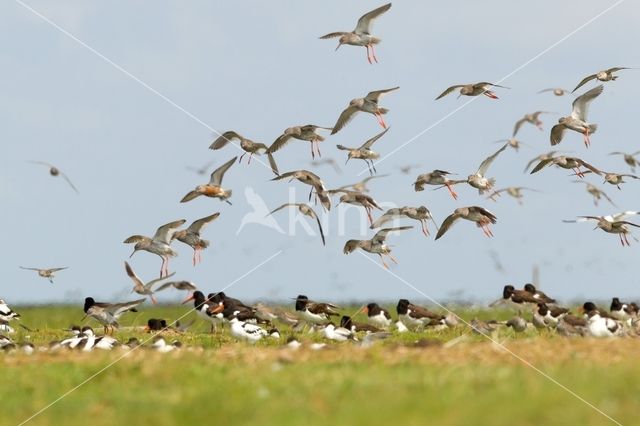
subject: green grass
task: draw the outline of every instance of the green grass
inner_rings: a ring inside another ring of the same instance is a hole
[[[331,345],[329,349],[318,351],[304,349],[296,351],[281,348],[282,342],[261,342],[254,347],[231,341],[227,335],[210,336],[204,323],[197,321],[190,333],[176,337],[188,345],[204,349],[161,354],[144,350],[132,352],[29,422],[35,425],[189,424],[202,423],[212,424],[345,425],[379,424],[498,425],[612,424],[609,420],[509,354],[477,335],[449,348],[436,344],[421,349],[408,344],[424,337],[443,342],[466,332],[463,326],[456,330],[398,335],[373,348],[364,349],[348,343]],[[534,333],[516,336],[507,330],[496,336],[504,345],[626,426],[640,423],[638,382],[640,365],[636,360],[640,342],[630,338],[614,340],[570,339]],[[3,408],[0,424],[18,424],[123,355],[123,350],[109,352],[36,354],[28,356],[17,353],[0,355],[3,384],[0,394]],[[59,329],[79,322],[83,312],[76,307],[19,308],[24,323],[38,331],[27,333],[20,331],[14,340],[30,339],[39,345],[64,334]],[[174,318],[188,311],[185,307],[154,307],[127,319],[141,325],[150,317]],[[150,336],[140,332],[116,332],[118,338]],[[493,312],[464,312],[464,318],[493,316]],[[303,335],[302,340],[322,340],[317,336]],[[508,311],[498,315],[508,319]]]

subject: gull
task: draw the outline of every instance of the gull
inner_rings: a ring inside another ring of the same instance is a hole
[[[214,162],[213,160],[206,162],[203,166],[200,167],[186,166],[186,169],[194,172],[199,175],[206,175],[209,168]]]
[[[428,208],[425,206],[413,207],[405,206],[398,208],[392,208],[387,211],[375,221],[371,224],[370,228],[373,229],[382,227],[387,222],[400,218],[405,217],[419,221],[421,225],[422,233],[428,237],[429,233],[427,225],[427,221],[429,220],[433,221],[437,231],[438,226]]]
[[[603,197],[608,201],[615,207],[616,205],[606,193],[590,183],[582,180],[576,180],[572,183],[584,183],[586,186],[586,190],[593,198],[594,205],[598,207],[598,203]]]
[[[47,278],[52,285],[53,283],[53,279],[55,276],[56,272],[67,269],[69,267],[47,268],[49,269],[39,268],[24,267],[20,266],[21,269],[28,270],[37,271],[37,272],[40,277]]]
[[[316,220],[318,226],[322,241],[323,245],[325,245],[325,238],[319,217],[313,209],[309,205],[302,203],[286,203],[271,211],[267,216],[271,215],[276,212],[287,207],[295,206],[302,214]]]
[[[170,257],[175,257],[179,254],[174,250],[170,246],[173,234],[175,233],[177,228],[184,224],[186,220],[182,219],[165,224],[159,227],[152,238],[140,235],[133,235],[124,240],[125,244],[135,243],[134,250],[130,256],[131,258],[138,250],[143,250],[157,255],[162,258],[160,277],[168,276],[168,265]]]
[[[556,157],[549,157],[539,162],[533,169],[530,174],[536,173],[547,166],[552,165],[569,170],[574,170],[576,175],[582,178],[587,171],[581,171],[581,167],[584,167],[588,169],[592,172],[598,175],[602,175],[602,172],[593,166],[581,159],[576,157],[558,156]]]
[[[351,159],[359,159],[364,160],[368,167],[371,176],[377,172],[375,168],[374,161],[380,157],[380,154],[372,150],[371,151],[371,146],[387,132],[391,128],[386,128],[385,130],[373,137],[357,148],[348,147],[338,144],[336,147],[341,150],[348,151],[348,157],[345,164]]]
[[[478,83],[464,84],[460,84],[454,85],[449,87],[445,90],[435,99],[437,100],[442,98],[451,93],[457,89],[459,89],[459,94],[458,98],[463,95],[468,96],[473,96],[484,95],[490,98],[494,99],[498,99],[494,92],[488,89],[491,87],[497,87],[509,89],[507,87],[487,82],[480,82]]]
[[[632,172],[635,172],[635,168],[636,166],[640,166],[640,161],[639,161],[634,157],[640,154],[640,151],[637,151],[631,154],[630,154],[623,152],[615,151],[617,152],[612,152],[608,155],[622,155],[624,160],[631,168]]]
[[[488,210],[478,206],[470,206],[468,207],[456,208],[453,213],[444,220],[435,238],[437,240],[443,236],[458,219],[464,219],[475,222],[478,227],[481,228],[486,236],[490,237],[494,236],[489,227],[490,224],[495,224],[497,221],[497,217]]]
[[[574,220],[564,220],[565,223],[572,223],[588,221],[596,221],[596,228],[600,228],[605,232],[619,235],[620,242],[624,246],[629,246],[630,244],[627,237],[631,232],[628,226],[640,227],[639,225],[626,221],[625,219],[630,216],[640,214],[638,211],[627,211],[606,216],[578,216],[578,219]]]
[[[209,147],[209,149],[216,150],[223,148],[232,140],[236,139],[240,141],[240,146],[245,152],[240,157],[238,161],[240,163],[245,155],[249,153],[248,161],[247,164],[250,164],[251,159],[254,154],[259,155],[265,153],[267,154],[269,162],[273,172],[277,175],[278,171],[277,166],[268,146],[262,143],[255,142],[246,138],[234,131],[226,131],[215,140]]]
[[[374,45],[380,43],[381,39],[371,35],[371,28],[374,20],[390,9],[392,4],[388,3],[369,12],[360,17],[354,30],[350,32],[333,32],[320,37],[320,39],[327,39],[339,37],[339,43],[335,50],[337,51],[343,44],[358,46],[365,46],[367,53],[367,60],[372,65],[372,61],[379,62],[375,56]],[[371,54],[369,50],[371,48]]]
[[[65,173],[61,172],[58,168],[51,164],[46,162],[40,161],[29,161],[30,163],[43,165],[49,168],[49,171],[50,175],[55,177],[60,176],[66,181],[75,192],[79,194],[79,192],[75,186],[68,177]]]
[[[323,208],[327,211],[329,211],[331,207],[331,203],[323,182],[318,175],[306,170],[297,170],[282,174],[272,179],[272,181],[290,178],[289,182],[295,179],[312,187],[309,196],[309,200],[314,191],[318,200],[319,198]]]
[[[200,234],[207,225],[219,217],[220,213],[218,212],[194,221],[187,229],[176,231],[172,236],[171,240],[177,239],[177,240],[186,244],[193,248],[193,266],[194,266],[201,261],[201,251],[209,247],[209,241],[207,240],[201,239]]]
[[[128,311],[137,312],[135,308],[146,300],[144,298],[128,302],[116,303],[112,304],[108,303],[97,302],[91,297],[87,297],[85,300],[84,307],[85,317],[90,316],[103,324],[106,334],[109,329],[113,330],[113,327],[117,327],[118,325],[117,321],[121,315]]]
[[[616,75],[614,75],[614,72],[630,68],[624,67],[615,67],[600,71],[594,74],[588,76],[581,80],[579,84],[575,87],[571,93],[575,92],[579,88],[591,80],[595,79],[603,82],[614,81],[619,77]]]
[[[515,123],[513,132],[512,136],[515,137],[521,127],[525,123],[529,123],[536,126],[539,130],[543,130],[542,124],[544,123],[539,119],[540,114],[549,113],[548,111],[537,111],[533,113],[526,114],[520,119]]]
[[[499,197],[502,192],[506,193],[510,196],[516,199],[519,205],[523,205],[522,200],[523,196],[522,191],[527,190],[536,192],[540,192],[536,190],[531,188],[525,187],[506,187],[508,188],[503,188],[495,191],[490,194],[487,198],[497,202],[496,198]]]
[[[136,292],[137,294],[149,296],[153,304],[157,304],[152,287],[159,282],[174,275],[175,272],[165,277],[156,278],[146,283],[139,278],[135,273],[129,264],[125,260],[125,269],[127,274],[132,280],[134,284],[134,288],[132,289],[131,293]]]
[[[237,157],[233,157],[232,159],[211,173],[209,184],[198,185],[194,190],[189,192],[182,198],[180,202],[183,203],[190,201],[202,195],[213,198],[217,198],[230,204],[232,203],[227,199],[232,195],[232,191],[223,189],[221,185],[224,175],[227,171],[234,163]]]
[[[386,174],[384,175],[379,175],[371,176],[367,177],[360,181],[353,184],[345,185],[338,188],[339,190],[346,189],[350,189],[362,193],[366,193],[370,191],[367,187],[368,182],[373,179],[386,177],[390,175]]]
[[[551,145],[556,145],[560,143],[566,129],[573,130],[583,134],[584,143],[587,148],[591,145],[589,135],[593,133],[597,130],[597,125],[587,122],[588,109],[592,101],[603,92],[603,85],[600,85],[579,96],[572,102],[572,111],[570,115],[566,117],[562,117],[558,120],[558,124],[553,126],[550,133],[550,139]]]
[[[391,248],[386,243],[386,238],[389,233],[406,230],[414,228],[411,226],[400,226],[402,227],[384,228],[379,231],[369,240],[348,240],[345,245],[343,250],[344,254],[350,254],[358,248],[373,254],[378,254],[384,267],[389,269],[387,264],[384,261],[383,255],[387,255],[394,263],[398,263],[396,259],[391,254]]]
[[[322,157],[319,148],[319,143],[325,140],[323,136],[315,132],[320,129],[325,130],[333,130],[332,128],[319,126],[308,124],[307,125],[297,126],[287,128],[272,144],[269,148],[267,152],[271,154],[277,151],[287,144],[292,138],[297,140],[308,141],[311,143],[311,153],[312,159],[315,159],[315,154],[317,150],[317,156]]]
[[[364,98],[356,98],[352,100],[347,108],[343,110],[331,132],[332,135],[339,131],[359,112],[366,112],[374,115],[383,128],[387,128],[383,115],[387,113],[388,109],[380,107],[378,103],[381,96],[388,93],[399,89],[399,86],[391,88],[369,92]]]
[[[453,198],[457,200],[457,193],[453,190],[453,186],[456,181],[451,180],[446,177],[449,175],[453,175],[453,173],[447,171],[435,169],[431,172],[417,176],[417,177],[413,185],[416,192],[423,191],[424,189],[424,185],[442,185],[446,186],[450,193]]]
[[[553,158],[555,154],[560,151],[553,150],[546,153],[541,154],[534,158],[529,161],[526,166],[523,172],[527,172],[532,165],[537,161],[539,162],[542,161],[548,160]]]
[[[343,192],[343,193],[338,204],[342,203],[346,203],[350,204],[357,205],[364,207],[368,217],[370,225],[373,223],[371,212],[374,207],[379,210],[383,210],[379,206],[377,202],[370,196],[356,191],[340,190],[331,190],[330,193]]]
[[[316,160],[312,160],[311,163],[312,166],[317,167],[326,164],[332,166],[337,174],[342,174],[342,171],[336,160],[332,158],[326,158],[324,159]]]
[[[471,186],[477,189],[480,195],[489,190],[492,189],[495,184],[495,179],[485,177],[485,175],[491,165],[500,153],[504,151],[507,148],[508,144],[504,144],[500,149],[490,156],[483,160],[475,174],[469,175],[466,181],[462,180],[451,182],[454,184],[466,182]]]
[[[538,94],[548,92],[554,92],[552,93],[556,96],[562,96],[570,92],[566,89],[560,88],[547,88],[537,92]]]

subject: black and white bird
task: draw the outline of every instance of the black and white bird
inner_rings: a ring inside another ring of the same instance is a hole
[[[370,303],[361,309],[367,316],[369,323],[379,328],[383,329],[387,329],[391,326],[392,318],[390,314],[386,309],[382,308],[376,303]]]
[[[0,322],[2,322],[6,323],[12,320],[16,319],[20,319],[20,315],[11,309],[3,299],[0,299]]]

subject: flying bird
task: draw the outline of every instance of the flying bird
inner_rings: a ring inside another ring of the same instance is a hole
[[[314,191],[315,191],[316,196],[320,201],[323,207],[327,211],[329,211],[331,207],[331,202],[323,182],[318,175],[306,170],[297,170],[282,174],[272,179],[272,181],[285,179],[289,178],[289,182],[295,179],[312,187],[309,196],[309,200]]]
[[[592,172],[598,175],[602,175],[602,172],[593,166],[581,159],[576,157],[559,156],[555,157],[551,157],[540,161],[533,169],[530,174],[536,173],[547,166],[552,165],[569,170],[573,170],[578,177],[584,177],[585,171],[581,171],[581,167],[584,167],[588,169]]]
[[[134,287],[131,292],[134,292],[138,294],[143,295],[149,296],[153,304],[157,304],[157,300],[156,300],[154,295],[153,286],[162,281],[174,275],[175,272],[165,277],[156,278],[146,283],[136,275],[136,274],[129,264],[125,260],[125,269],[128,276],[130,277],[134,284]]]
[[[590,183],[583,180],[575,180],[574,183],[584,183],[586,186],[586,190],[593,198],[594,206],[598,206],[599,201],[604,198],[608,201],[615,207],[616,205],[606,193]]]
[[[603,92],[604,85],[600,85],[577,97],[572,104],[572,111],[570,116],[560,118],[557,124],[552,127],[550,134],[550,139],[551,145],[556,145],[560,143],[563,137],[565,130],[569,129],[583,134],[584,143],[587,148],[591,145],[589,135],[593,133],[597,130],[597,125],[592,123],[587,122],[588,109],[592,101]]]
[[[206,163],[202,166],[200,167],[186,166],[186,169],[194,172],[199,175],[204,175],[208,173],[209,167],[215,162],[212,160]]]
[[[537,92],[538,94],[548,92],[554,92],[552,93],[556,96],[562,96],[569,93],[570,92],[566,89],[560,88],[547,88]]]
[[[446,171],[437,169],[425,174],[418,175],[413,185],[416,192],[423,191],[424,189],[424,185],[444,185],[449,191],[451,195],[454,199],[457,199],[457,193],[454,191],[453,186],[457,181],[448,179],[447,176],[449,175],[453,175],[453,173]]]
[[[573,93],[579,88],[591,80],[595,79],[603,82],[614,81],[619,77],[616,75],[614,75],[615,72],[630,68],[624,67],[614,67],[606,70],[603,70],[591,75],[586,77],[582,80],[580,82],[571,93]]]
[[[630,154],[628,153],[616,151],[617,152],[612,152],[608,155],[622,155],[624,160],[626,164],[630,166],[632,172],[635,172],[635,167],[640,166],[640,161],[635,158],[639,153],[640,155],[640,151],[636,151],[636,152]]]
[[[297,207],[300,213],[311,218],[316,220],[319,230],[323,245],[325,245],[325,238],[324,234],[319,217],[313,209],[309,205],[301,203],[286,203],[271,211],[268,215],[271,215],[276,212],[287,207],[293,207],[291,206]]]
[[[371,229],[379,228],[390,221],[405,217],[420,221],[422,232],[425,236],[429,237],[429,231],[427,225],[427,220],[432,220],[437,230],[438,226],[429,210],[426,206],[412,207],[406,206],[404,207],[388,209],[386,212],[371,224]]]
[[[343,250],[344,254],[350,254],[358,248],[373,254],[378,254],[384,267],[388,270],[388,266],[384,261],[384,255],[388,256],[394,263],[398,263],[396,259],[391,254],[391,248],[386,243],[386,238],[389,233],[406,230],[414,228],[411,226],[400,226],[402,227],[384,228],[379,231],[369,240],[358,240],[352,239],[347,241]]]
[[[484,95],[490,98],[494,99],[498,99],[494,92],[490,90],[490,87],[498,87],[508,89],[508,87],[503,86],[486,82],[480,82],[478,83],[464,84],[460,84],[454,85],[449,87],[440,94],[440,95],[434,99],[438,100],[446,96],[451,93],[457,89],[459,89],[459,94],[458,98],[461,96],[475,96]]]
[[[220,213],[217,212],[213,214],[199,219],[195,221],[186,229],[177,231],[173,234],[171,240],[175,239],[188,245],[194,249],[193,257],[193,264],[194,266],[201,261],[201,251],[209,247],[209,241],[201,238],[200,234],[207,225],[219,217]]]
[[[525,187],[506,187],[508,188],[503,188],[495,191],[490,194],[487,198],[497,202],[496,198],[500,196],[501,193],[506,193],[510,196],[517,200],[518,204],[522,206],[522,199],[524,196],[522,193],[523,190],[527,190],[536,192],[540,192],[536,190],[531,188]]]
[[[468,207],[456,208],[453,213],[444,220],[436,236],[435,240],[437,240],[443,236],[455,223],[459,219],[465,219],[476,223],[477,227],[481,228],[487,237],[491,237],[494,235],[488,225],[495,224],[497,221],[497,217],[492,213],[486,209],[476,206],[470,206]]]
[[[509,147],[513,148],[516,152],[518,152],[521,146],[524,145],[528,145],[518,140],[514,137],[513,137],[509,139],[503,139],[495,141],[493,142],[496,143],[506,143]]]
[[[125,244],[135,243],[134,250],[130,256],[131,258],[138,250],[143,250],[157,255],[162,258],[160,277],[164,277],[169,275],[168,269],[168,265],[170,257],[175,257],[179,254],[170,246],[172,238],[178,227],[182,226],[187,221],[183,219],[165,224],[159,227],[152,238],[140,235],[133,235],[124,240]]]
[[[248,161],[247,164],[249,164],[254,154],[259,155],[265,153],[267,154],[271,169],[277,176],[278,170],[275,161],[268,146],[263,143],[258,143],[246,138],[234,131],[226,131],[221,135],[210,145],[209,149],[218,150],[226,146],[230,142],[235,139],[239,140],[241,149],[245,151],[240,157],[238,162],[241,163],[244,156],[249,153]]]
[[[237,157],[233,157],[231,160],[212,172],[209,183],[208,184],[198,185],[194,190],[189,192],[182,198],[180,202],[183,203],[190,201],[202,195],[208,197],[217,198],[230,204],[232,203],[228,199],[232,194],[232,190],[226,190],[221,186],[224,175],[227,171],[234,163]]]
[[[69,267],[47,268],[49,269],[39,268],[24,267],[20,266],[21,269],[36,271],[37,271],[38,275],[41,277],[48,279],[51,284],[54,284],[53,279],[55,276],[56,272],[67,269]]]
[[[361,159],[365,162],[371,175],[377,173],[375,166],[374,161],[380,157],[380,154],[372,150],[371,147],[376,141],[386,134],[386,132],[391,128],[386,128],[385,130],[373,137],[357,148],[348,147],[338,144],[336,147],[341,150],[348,151],[348,157],[345,164],[351,159]]]
[[[462,180],[451,182],[454,184],[466,182],[467,183],[474,188],[478,189],[479,194],[482,195],[486,191],[491,190],[495,184],[495,178],[487,178],[485,175],[491,165],[502,151],[503,152],[509,145],[505,144],[496,152],[483,160],[476,172],[468,177],[466,180]]]
[[[337,193],[342,192],[339,203],[337,204],[344,203],[358,205],[364,207],[368,217],[370,225],[374,222],[373,221],[371,213],[374,207],[379,210],[383,210],[379,206],[377,202],[370,196],[356,191],[340,190],[330,190],[329,193]]]
[[[320,37],[320,39],[329,39],[339,37],[339,43],[335,50],[337,51],[343,44],[358,46],[365,46],[367,53],[367,60],[372,65],[372,61],[379,62],[375,56],[374,45],[380,43],[381,39],[372,35],[371,32],[373,21],[391,8],[392,4],[388,3],[369,12],[360,17],[354,30],[350,32],[333,32]]]
[[[30,163],[43,165],[49,168],[49,171],[50,175],[56,177],[61,176],[69,185],[75,192],[79,194],[79,192],[75,186],[68,177],[65,173],[61,172],[58,168],[51,164],[46,162],[40,161],[29,161]]]
[[[351,100],[349,106],[343,110],[332,130],[331,134],[333,135],[339,131],[359,112],[366,112],[374,115],[379,123],[383,128],[387,128],[387,125],[384,120],[383,115],[390,111],[377,105],[381,96],[400,88],[397,86],[392,88],[369,92],[364,98],[358,98]]]
[[[556,150],[545,153],[544,153],[530,160],[527,164],[524,170],[525,174],[537,160],[538,163],[539,162],[548,160],[552,159],[557,152],[559,152],[560,151],[554,151]]]
[[[629,222],[625,220],[627,217],[640,214],[638,211],[627,211],[616,214],[605,216],[578,216],[578,219],[574,220],[565,220],[566,223],[572,223],[588,221],[596,221],[596,228],[600,228],[605,232],[619,235],[620,241],[623,246],[630,246],[627,236],[631,234],[629,226],[637,227],[640,228],[640,225]]]
[[[535,111],[537,112],[525,114],[525,115],[515,123],[513,133],[512,135],[514,138],[524,123],[529,123],[535,126],[540,130],[544,130],[542,126],[543,122],[539,118],[540,114],[550,113],[547,111]]]
[[[338,188],[339,190],[346,189],[351,189],[358,192],[365,193],[369,192],[367,185],[369,181],[373,179],[386,177],[390,175],[384,174],[386,175],[376,175],[367,177],[360,181],[353,184],[344,185]]]
[[[333,130],[332,128],[319,126],[308,124],[307,125],[290,127],[285,130],[272,144],[268,149],[268,153],[271,154],[277,151],[286,145],[291,139],[295,139],[310,142],[312,159],[315,159],[316,150],[318,156],[321,157],[319,146],[320,143],[326,139],[321,135],[315,132],[320,129],[325,130]]]
[[[155,291],[158,292],[165,290],[169,288],[174,288],[181,291],[193,291],[197,290],[197,286],[193,283],[188,281],[172,281],[161,284],[159,287],[157,287]]]

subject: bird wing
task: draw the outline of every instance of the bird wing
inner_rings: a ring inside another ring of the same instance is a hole
[[[618,221],[623,220],[630,216],[640,214],[640,212],[636,211],[625,211],[607,217],[613,219],[610,221]]]
[[[548,89],[539,90],[541,91],[537,92],[538,94],[546,92],[553,91],[556,89],[554,88],[546,88]]]
[[[379,139],[391,128],[389,127],[383,131],[365,142],[363,145],[362,145],[357,149],[368,149]]]
[[[573,107],[571,115],[572,118],[579,119],[585,121],[587,120],[588,110],[590,103],[598,96],[603,92],[604,85],[600,85],[592,89],[577,97],[574,101],[572,105]]]
[[[158,228],[152,239],[152,240],[156,240],[170,245],[172,235],[175,229],[182,225],[186,222],[185,218],[180,220],[178,220],[165,224]]]
[[[68,177],[65,173],[60,172],[60,174],[71,187],[75,192],[79,194],[79,192],[75,186]]]
[[[353,119],[354,115],[359,111],[355,106],[350,106],[343,110],[338,119],[332,130],[331,134],[335,134],[344,127],[347,123]]]
[[[353,148],[347,147],[343,145],[338,144],[336,147],[337,149],[342,150],[349,151],[353,150]]]
[[[172,273],[166,276],[162,277],[155,278],[150,281],[144,285],[145,290],[151,290],[153,286],[159,282],[163,281],[175,275],[175,272]]]
[[[179,201],[182,203],[184,203],[192,200],[202,195],[200,192],[194,190],[189,192]]]
[[[604,191],[600,190],[599,189],[599,193],[606,199],[615,207],[617,207],[616,205],[612,200]]]
[[[134,301],[112,304],[108,305],[105,310],[110,313],[114,316],[117,316],[125,312],[134,308],[145,301],[147,299],[143,298]]]
[[[584,222],[592,220],[598,221],[601,218],[594,216],[578,216],[578,218],[574,220],[563,220],[564,223],[573,223]]]
[[[210,185],[216,185],[220,186],[225,173],[234,163],[237,157],[233,157],[233,158],[212,172],[210,179]]]
[[[24,267],[20,266],[20,268],[25,270],[40,271],[40,269],[38,268]]]
[[[296,207],[300,204],[296,203],[286,203],[282,205],[271,211],[268,215],[270,215],[274,213],[287,207],[293,206],[297,206]]]
[[[625,153],[624,152],[614,151],[616,152],[612,152],[607,155],[625,155]]]
[[[129,264],[125,260],[125,269],[127,274],[132,280],[136,286],[144,286],[144,282],[137,276]]]
[[[411,229],[414,227],[412,226],[399,226],[401,227],[388,228],[384,228],[379,231],[375,234],[371,240],[375,243],[382,244],[385,240],[387,236],[390,232],[401,231]]]
[[[372,229],[379,228],[384,224],[398,217],[402,216],[401,209],[399,208],[392,208],[387,210],[384,214],[374,221],[370,227]]]
[[[596,78],[597,76],[597,74],[593,74],[586,77],[582,80],[580,82],[572,91],[571,93],[573,93],[579,88],[585,84],[589,81]]]
[[[378,102],[379,98],[383,95],[392,91],[399,89],[399,86],[396,86],[396,87],[374,91],[369,92],[365,97],[364,99],[368,101]]]
[[[477,172],[479,175],[484,176],[486,172],[492,163],[497,157],[500,153],[504,151],[508,146],[508,143],[507,143],[497,151],[493,154],[485,159],[480,165]]]
[[[524,118],[522,118],[515,123],[513,132],[512,136],[515,137],[517,133],[525,121],[528,121]]]
[[[338,37],[340,37],[344,35],[349,34],[349,32],[333,32],[320,37],[318,38],[323,39],[328,39]]]
[[[605,71],[607,71],[607,73],[611,73],[622,70],[626,69],[630,69],[627,67],[614,67],[609,69]]]
[[[370,34],[372,26],[373,21],[391,8],[392,4],[388,3],[369,12],[360,17],[358,21],[357,25],[354,31],[356,33],[361,33]]]
[[[442,237],[453,225],[461,216],[457,213],[453,213],[446,218],[441,225],[439,230],[435,238],[435,240],[436,240]]]
[[[208,224],[219,217],[220,213],[217,212],[209,216],[201,218],[193,222],[187,229],[187,231],[192,233],[199,234],[204,228]]]
[[[301,170],[295,170],[297,171],[292,171],[281,174],[271,179],[272,181],[275,180],[280,180],[292,177],[297,173],[301,172]]]
[[[455,90],[464,86],[463,84],[457,84],[459,85],[454,85],[449,87],[442,92],[439,96],[434,99],[436,100],[440,99],[443,97],[449,94]]]
[[[552,146],[560,143],[563,137],[566,127],[562,124],[556,124],[551,128],[550,135],[550,142]]]
[[[123,243],[127,244],[136,243],[147,240],[149,241],[152,240],[148,237],[140,235],[133,235],[124,240]]]
[[[243,137],[234,131],[227,131],[221,135],[210,145],[209,149],[216,150],[220,149],[227,145],[231,140],[236,139],[241,140]]]
[[[275,152],[280,149],[284,146],[293,138],[291,135],[282,133],[271,145],[267,151],[271,153]]]
[[[325,240],[325,238],[322,226],[319,218],[317,214],[310,208],[310,211],[312,211],[317,223],[321,237],[323,245],[326,245]]]
[[[584,167],[588,169],[594,173],[598,175],[602,175],[602,172],[593,166],[583,160],[579,158],[574,158],[574,160]]]

